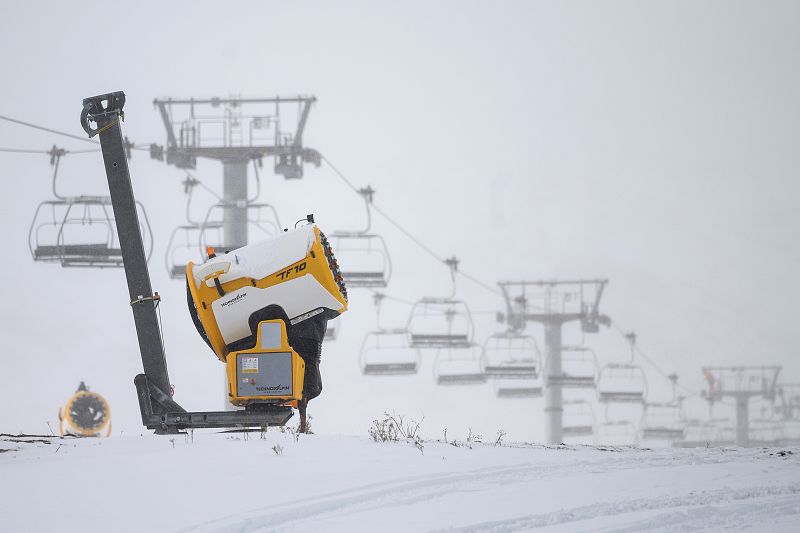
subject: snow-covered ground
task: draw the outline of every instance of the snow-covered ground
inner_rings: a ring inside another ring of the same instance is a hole
[[[0,531],[184,531],[188,532],[247,531],[520,531],[538,529],[549,531],[729,530],[800,531],[800,449],[763,449],[707,448],[682,450],[593,447],[544,447],[535,445],[476,443],[471,446],[425,440],[422,450],[408,443],[375,443],[367,437],[292,434],[271,430],[264,435],[197,432],[192,436],[123,435],[106,439],[20,439],[5,435],[0,443]]]

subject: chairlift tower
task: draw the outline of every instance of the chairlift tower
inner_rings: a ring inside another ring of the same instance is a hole
[[[781,370],[781,366],[740,366],[736,367],[703,367],[703,374],[708,384],[707,398],[710,402],[719,401],[726,397],[732,397],[736,403],[736,445],[744,447],[749,446],[749,403],[752,398],[759,397],[769,400],[775,400],[778,376]]]
[[[298,179],[303,177],[303,162],[320,166],[321,156],[316,150],[303,147],[303,137],[311,106],[317,100],[312,96],[255,98],[157,99],[153,102],[160,114],[167,133],[166,148],[155,144],[150,147],[151,157],[183,169],[195,169],[198,157],[219,160],[223,166],[223,238],[225,247],[232,249],[248,244],[248,205],[247,190],[248,166],[251,161],[260,164],[264,157],[274,157],[274,172],[288,179]]]
[[[512,327],[523,328],[528,321],[543,324],[545,332],[545,369],[544,392],[546,427],[545,439],[547,444],[561,444],[563,439],[563,415],[562,326],[569,322],[580,321],[582,330],[587,333],[598,333],[600,324],[606,325],[610,324],[609,317],[599,314],[599,303],[608,280],[602,279],[585,280],[509,281],[498,283],[506,301],[506,312],[503,318]]]

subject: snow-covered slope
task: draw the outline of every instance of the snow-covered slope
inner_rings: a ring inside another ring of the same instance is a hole
[[[193,438],[126,435],[104,439],[19,439],[4,435],[0,440],[0,483],[0,531],[192,531],[381,531],[516,531],[543,528],[550,531],[737,529],[800,531],[800,449],[735,449],[647,450],[624,448],[561,447],[450,443],[425,441],[421,450],[408,443],[376,443],[365,437],[299,435],[271,430],[264,435],[195,433]]]

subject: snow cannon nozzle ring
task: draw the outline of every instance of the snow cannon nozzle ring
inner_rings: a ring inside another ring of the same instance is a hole
[[[124,116],[123,108],[125,104],[125,94],[121,91],[85,98],[83,101],[83,107],[80,118],[81,126],[88,135],[91,138],[118,122],[114,119],[122,120]],[[89,124],[90,121],[97,123],[97,128],[92,128]]]

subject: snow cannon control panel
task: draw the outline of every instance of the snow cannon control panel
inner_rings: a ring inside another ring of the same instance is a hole
[[[228,380],[229,398],[231,403],[238,406],[269,403],[284,404],[302,399],[305,364],[303,360],[289,345],[285,323],[280,319],[262,321],[258,324],[256,344],[253,348],[229,353],[226,359],[226,365]]]

